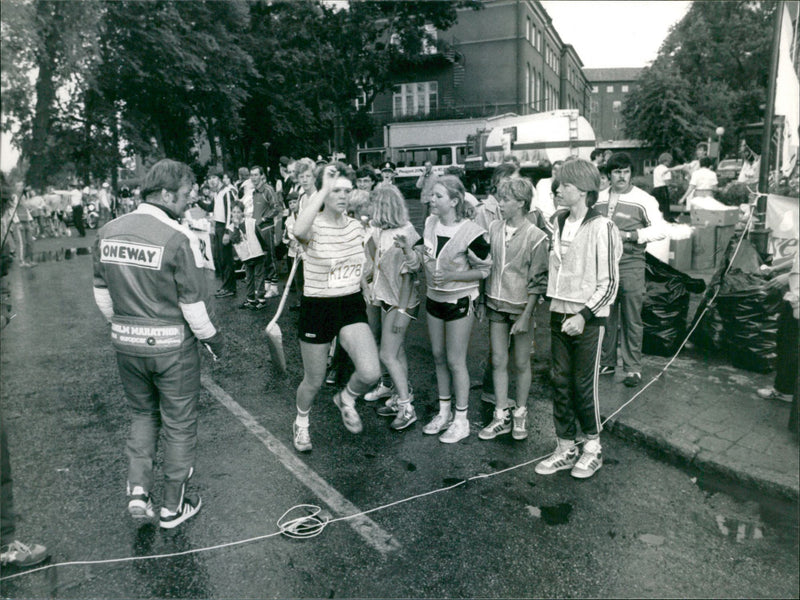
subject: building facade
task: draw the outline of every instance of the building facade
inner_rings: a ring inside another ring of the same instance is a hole
[[[446,32],[430,31],[436,41],[426,47],[424,59],[407,66],[399,65],[395,74],[396,84],[391,92],[380,94],[369,108],[377,132],[364,147],[359,148],[359,163],[369,162],[376,164],[386,156],[390,142],[385,139],[385,125],[396,122],[486,118],[510,113],[524,115],[560,109],[577,109],[581,115],[588,115],[590,104],[590,90],[580,57],[572,46],[563,42],[542,5],[537,0],[486,0],[480,10],[458,9],[458,22]],[[454,160],[446,152],[432,153],[430,157],[443,161]],[[466,148],[457,152],[458,162],[466,153]]]
[[[587,116],[594,130],[598,140],[609,141],[624,140],[626,136],[624,130],[621,111],[626,97],[635,87],[642,68],[601,68],[599,69],[584,69],[584,73],[589,83],[591,92],[589,110]]]

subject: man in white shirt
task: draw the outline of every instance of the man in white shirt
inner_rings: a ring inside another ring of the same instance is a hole
[[[716,173],[710,168],[714,162],[709,157],[704,157],[699,160],[700,167],[692,173],[689,185],[684,195],[678,203],[686,203],[687,209],[691,210],[691,202],[694,197],[712,197],[718,186],[718,181]]]
[[[558,160],[552,164],[552,176],[538,181],[536,187],[536,192],[533,205],[541,211],[545,219],[549,221],[556,209],[554,197],[552,190],[552,186],[553,180],[557,178],[561,166],[564,161]]]
[[[641,353],[643,337],[642,309],[645,290],[645,252],[647,243],[664,239],[668,234],[667,225],[659,211],[656,199],[631,183],[632,161],[627,153],[615,153],[605,165],[611,179],[611,187],[600,193],[595,209],[616,224],[623,242],[623,253],[619,263],[619,289],[607,322],[607,329],[602,348],[600,374],[614,374],[617,362],[617,342],[620,338],[620,351],[625,377],[623,383],[629,387],[637,387],[641,382]]]

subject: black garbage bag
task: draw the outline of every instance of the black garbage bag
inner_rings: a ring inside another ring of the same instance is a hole
[[[766,288],[766,278],[759,272],[760,262],[756,250],[748,240],[743,240],[739,252],[731,266],[731,270],[725,273],[729,259],[718,269],[694,317],[697,321],[718,288],[719,293],[693,335],[692,340],[698,347],[720,351],[738,368],[759,372],[768,372],[774,369],[776,359],[777,325],[782,299],[781,292]]]
[[[672,356],[683,340],[686,332],[690,293],[702,293],[705,289],[705,282],[701,279],[692,278],[647,253],[646,255],[646,292],[643,304],[642,317],[644,326],[642,351],[647,354],[663,356]]]

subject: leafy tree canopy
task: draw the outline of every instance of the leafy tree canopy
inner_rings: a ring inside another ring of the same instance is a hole
[[[622,110],[627,135],[652,142],[657,152],[677,148],[688,154],[697,142],[708,137],[717,126],[724,126],[726,133],[722,140],[722,155],[735,151],[743,127],[762,118],[759,107],[765,100],[775,3],[734,0],[723,2],[693,2],[682,20],[673,27],[661,47],[655,62],[641,73],[638,89],[629,95]]]

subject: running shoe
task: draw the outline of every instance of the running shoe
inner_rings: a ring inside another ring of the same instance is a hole
[[[572,468],[577,462],[579,455],[578,449],[574,445],[568,448],[558,447],[554,453],[550,456],[537,464],[534,470],[537,474],[544,475],[554,474],[559,471]]]
[[[149,495],[142,486],[134,486],[132,490],[129,488],[128,494],[129,498],[128,505],[128,511],[131,517],[135,519],[152,518],[156,515]]]
[[[437,413],[437,415],[427,424],[423,428],[423,433],[429,435],[435,435],[447,429],[453,421],[453,417],[451,414],[445,415],[441,413]]]
[[[517,411],[512,411],[512,421],[513,425],[512,430],[512,437],[516,440],[522,440],[528,437],[527,424],[527,408],[522,408],[520,411],[521,414],[517,415]]]
[[[297,425],[297,423],[293,423],[293,441],[295,449],[299,452],[307,452],[312,450],[312,446],[310,437],[309,428]]]
[[[625,378],[623,381],[624,385],[628,387],[636,387],[641,384],[642,378],[641,374],[637,372],[630,372],[632,373],[627,373]]]
[[[383,383],[379,383],[376,387],[371,390],[364,395],[364,400],[367,402],[374,402],[382,399],[391,397],[395,392],[394,387],[383,385]]]
[[[345,404],[341,397],[341,392],[337,392],[333,397],[333,401],[340,411],[345,428],[350,432],[354,434],[362,433],[363,426],[359,415],[354,406]]]
[[[468,437],[470,432],[469,423],[465,420],[453,420],[453,421],[444,433],[439,436],[439,441],[443,443],[449,443],[447,444],[455,443]]]
[[[398,431],[405,429],[417,421],[417,416],[413,405],[409,403],[406,403],[400,407],[395,418],[390,425],[391,428]]]
[[[495,438],[500,435],[509,434],[512,430],[512,425],[511,420],[506,414],[505,418],[498,418],[494,416],[491,422],[479,432],[478,437],[483,440],[490,440]]]
[[[185,497],[183,503],[176,512],[170,511],[164,507],[161,508],[160,515],[160,527],[166,529],[173,529],[197,514],[200,510],[202,506],[202,499],[198,496],[196,500],[192,501]]]
[[[45,546],[38,544],[32,544],[28,545],[16,540],[0,548],[0,565],[24,568],[40,564],[50,557]]]
[[[585,445],[582,453],[579,459],[572,469],[571,474],[574,478],[585,479],[591,477],[598,469],[602,467],[602,461],[601,446],[597,440],[588,440]]]
[[[379,416],[388,417],[393,417],[397,415],[399,411],[398,407],[399,401],[399,397],[396,395],[392,395],[387,401],[386,399],[385,405],[378,408],[376,412]]]
[[[778,400],[784,402],[791,403],[793,398],[792,399],[792,394],[786,394],[778,392],[773,386],[769,388],[764,388],[757,390],[757,395],[763,399],[772,400]]]

